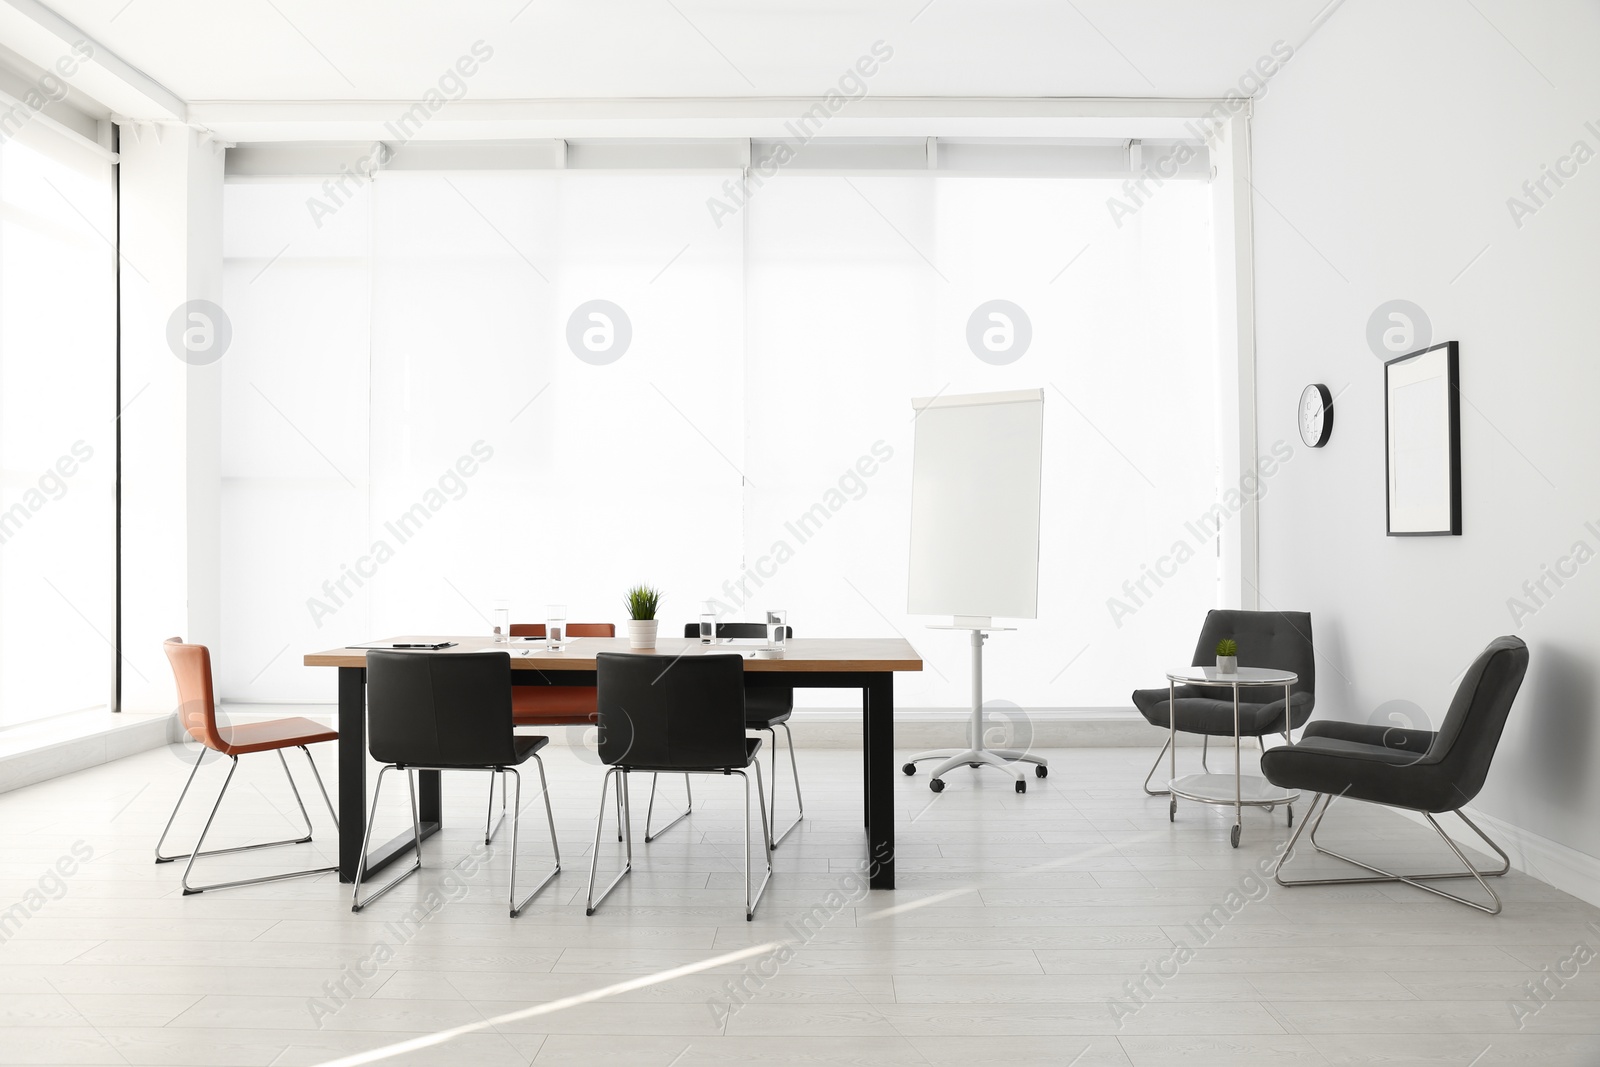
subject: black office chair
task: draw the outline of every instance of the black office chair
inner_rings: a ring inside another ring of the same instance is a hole
[[[775,781],[770,797],[769,825],[773,827],[772,848],[776,848],[803,819],[804,811],[792,734],[787,723],[794,708],[794,687],[763,687],[746,688],[746,730],[765,731],[769,734],[769,775]],[[785,729],[798,815],[782,832],[777,832],[776,796],[778,792],[776,766],[778,751],[774,729],[779,726]],[[649,843],[692,813],[692,788],[685,776],[687,802],[685,811],[652,834],[651,825],[658,776],[652,776],[651,791],[648,805],[644,840]],[[737,639],[766,638],[766,623],[716,623],[716,637]],[[699,623],[685,625],[684,637],[691,639],[699,638]],[[792,627],[785,626],[785,639],[793,636]]]
[[[1490,914],[1499,914],[1502,901],[1483,878],[1505,875],[1511,865],[1507,856],[1462,810],[1482,789],[1506,720],[1526,672],[1529,656],[1526,644],[1514,635],[1494,639],[1467,670],[1438,732],[1338,721],[1321,721],[1310,724],[1300,742],[1270,750],[1261,757],[1262,774],[1279,787],[1314,791],[1311,807],[1275,865],[1275,878],[1285,887],[1398,881]],[[1334,798],[1347,798],[1419,811],[1467,870],[1463,872],[1398,875],[1318,845],[1316,834]],[[1288,880],[1281,871],[1307,827],[1315,850],[1371,872],[1373,876]],[[1500,869],[1479,870],[1434,819],[1435,814],[1453,812],[1501,858]],[[1422,883],[1427,881],[1471,876],[1494,903],[1485,905]]]
[[[1250,611],[1215,609],[1208,612],[1191,664],[1198,666],[1214,664],[1217,641],[1228,637],[1237,641],[1237,665],[1291,671],[1297,674],[1287,719],[1281,688],[1240,687],[1239,737],[1261,737],[1279,732],[1289,741],[1289,731],[1303,725],[1313,712],[1315,697],[1315,661],[1310,614],[1303,612]],[[1205,770],[1210,736],[1234,737],[1234,696],[1230,687],[1181,685],[1176,687],[1177,731],[1204,735],[1202,764]],[[1134,690],[1131,700],[1150,724],[1171,731],[1168,714],[1169,688]],[[1151,789],[1150,782],[1172,742],[1170,733],[1143,784],[1144,791],[1151,796],[1168,796],[1168,789]]]
[[[560,871],[560,858],[544,769],[537,752],[548,743],[548,737],[514,735],[509,653],[501,652],[446,654],[373,650],[366,655],[369,750],[373,758],[386,764],[379,772],[353,891],[353,910],[358,912],[421,868],[421,835],[413,771],[418,770],[471,770],[512,776],[515,784],[511,821],[510,917],[515,918]],[[360,893],[384,775],[391,770],[405,771],[410,792],[416,858],[414,864],[363,900]],[[518,768],[531,757],[538,766],[554,857],[554,868],[520,904],[516,897],[516,866],[521,780]]]
[[[747,737],[743,661],[739,655],[686,656],[673,659],[652,655],[601,653],[596,655],[600,760],[607,765],[595,834],[586,910],[589,916],[632,869],[631,828],[628,781],[630,772],[739,775],[745,785],[744,838],[747,920],[753,919],[755,907],[771,876],[771,839],[758,756],[762,741]],[[613,776],[622,799],[620,819],[626,844],[626,865],[596,899],[594,892],[600,840]],[[757,806],[760,812],[767,872],[759,890],[753,888],[750,854],[749,768],[755,766]]]

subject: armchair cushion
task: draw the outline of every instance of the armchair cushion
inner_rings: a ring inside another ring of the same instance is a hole
[[[1436,813],[1452,810],[1462,803],[1447,776],[1441,773],[1436,765],[1418,765],[1421,753],[1335,737],[1309,736],[1294,744],[1272,748],[1261,755],[1262,775],[1279,787],[1321,793]]]
[[[1177,699],[1177,729],[1184,732],[1230,737],[1234,736],[1234,709],[1231,695],[1223,700],[1208,695],[1214,687],[1177,686],[1175,691]],[[1275,700],[1257,703],[1244,700],[1242,691],[1239,713],[1240,736],[1258,736],[1282,731],[1285,702],[1279,688]],[[1169,690],[1163,688],[1133,691],[1133,703],[1148,722],[1163,729],[1169,729],[1168,709]],[[1298,724],[1313,702],[1312,694],[1293,690],[1291,702],[1291,719]]]

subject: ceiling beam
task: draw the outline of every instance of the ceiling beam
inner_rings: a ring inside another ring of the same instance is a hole
[[[79,64],[71,80],[72,88],[105,107],[114,116],[147,121],[188,121],[188,105],[183,99],[38,0],[0,0],[0,38],[14,51],[46,71],[51,69],[62,56],[73,55],[78,42],[88,42],[93,54]]]
[[[393,139],[396,124],[430,140],[524,138],[683,137],[787,137],[801,118],[823,106],[821,97],[720,98],[476,99],[468,97],[423,114],[415,101],[191,101],[189,117],[233,141]],[[1197,139],[1205,118],[1231,106],[1215,99],[945,97],[864,97],[850,101],[807,127],[817,136],[964,137]]]

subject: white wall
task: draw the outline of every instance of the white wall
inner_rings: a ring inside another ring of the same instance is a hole
[[[1594,400],[1600,377],[1593,308],[1600,275],[1600,160],[1587,163],[1518,227],[1506,201],[1579,142],[1600,153],[1600,72],[1591,59],[1600,35],[1600,9],[1592,4],[1350,0],[1297,53],[1257,105],[1254,138],[1259,433],[1262,441],[1293,435],[1295,400],[1306,383],[1324,382],[1338,395],[1332,440],[1322,452],[1305,450],[1270,482],[1260,512],[1262,606],[1311,611],[1320,655],[1318,714],[1360,720],[1387,715],[1386,701],[1412,701],[1436,728],[1464,667],[1495,634],[1517,633],[1531,646],[1531,667],[1478,810],[1594,858],[1600,850],[1600,726],[1596,722],[1600,637],[1600,563],[1588,563],[1528,617],[1514,621],[1507,601],[1581,541],[1600,552],[1600,431]],[[1385,537],[1382,368],[1366,339],[1368,317],[1392,298],[1414,301],[1431,317],[1433,339],[1461,342],[1464,536],[1453,538]],[[1562,852],[1531,841],[1530,871]],[[1567,853],[1573,870],[1589,861]]]

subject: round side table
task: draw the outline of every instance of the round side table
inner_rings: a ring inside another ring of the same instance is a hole
[[[1232,672],[1222,672],[1214,667],[1192,666],[1168,671],[1169,693],[1168,715],[1171,738],[1169,819],[1175,821],[1178,798],[1201,803],[1235,806],[1235,822],[1230,835],[1231,847],[1238,848],[1242,831],[1242,808],[1248,806],[1272,808],[1278,805],[1290,806],[1300,795],[1298,791],[1284,790],[1257,776],[1245,776],[1240,773],[1240,691],[1242,687],[1283,686],[1287,724],[1292,686],[1299,678],[1294,672],[1262,668],[1240,667]],[[1232,775],[1204,773],[1178,777],[1176,771],[1176,739],[1175,688],[1180,684],[1231,688],[1233,693],[1235,770]]]

